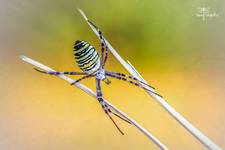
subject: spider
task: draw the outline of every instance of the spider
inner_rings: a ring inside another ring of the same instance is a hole
[[[34,68],[36,71],[47,74],[52,75],[58,75],[62,74],[71,75],[84,75],[84,76],[76,80],[70,85],[73,85],[79,82],[88,78],[95,77],[96,81],[96,91],[97,99],[101,105],[104,111],[111,120],[121,134],[124,135],[123,131],[122,131],[113,119],[111,115],[109,114],[112,114],[116,116],[130,124],[132,123],[130,122],[121,116],[111,110],[107,104],[105,102],[102,96],[101,84],[101,80],[107,84],[111,83],[108,77],[115,78],[129,83],[142,88],[155,94],[161,97],[163,97],[162,96],[158,94],[151,90],[151,89],[155,89],[155,88],[145,83],[130,75],[126,75],[122,73],[117,72],[113,72],[105,70],[105,66],[108,56],[108,48],[104,39],[102,35],[102,33],[97,26],[93,24],[89,19],[88,22],[98,31],[98,35],[101,43],[101,58],[99,55],[96,49],[91,45],[88,42],[84,41],[77,40],[74,45],[74,55],[76,62],[79,67],[83,72],[47,72]],[[150,88],[146,88],[146,85],[147,87],[151,87]]]

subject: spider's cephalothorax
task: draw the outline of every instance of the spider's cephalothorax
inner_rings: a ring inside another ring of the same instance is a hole
[[[105,71],[105,70],[100,68],[97,72],[96,74],[96,78],[102,80],[104,80],[106,78]]]
[[[134,85],[142,88],[155,94],[156,95],[161,96],[158,94],[153,90],[154,88],[132,76],[123,74],[124,73],[112,72],[108,71],[104,69],[105,64],[108,56],[108,48],[105,40],[102,35],[101,31],[91,22],[88,19],[88,23],[98,30],[99,38],[101,42],[101,60],[96,49],[87,42],[78,40],[75,42],[74,49],[74,55],[77,63],[80,68],[83,72],[52,72],[54,71],[46,72],[42,71],[35,68],[35,70],[39,71],[39,72],[48,74],[53,75],[67,74],[68,75],[84,75],[84,76],[76,80],[71,85],[75,84],[83,80],[91,77],[95,77],[96,81],[96,95],[98,100],[105,112],[109,117],[120,132],[122,135],[123,133],[117,125],[110,115],[110,114],[114,114],[116,116],[129,123],[130,123],[130,121],[125,119],[121,116],[111,110],[110,108],[105,102],[102,96],[101,84],[101,80],[108,84],[111,82],[106,77],[110,77],[125,81]]]
[[[83,41],[76,40],[74,47],[74,56],[76,60],[77,64],[80,68],[83,71],[88,74],[91,74],[97,72],[100,68],[100,59],[97,50],[87,42]]]

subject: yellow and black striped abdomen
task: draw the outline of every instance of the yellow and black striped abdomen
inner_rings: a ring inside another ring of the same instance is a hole
[[[88,74],[91,74],[97,71],[100,67],[100,59],[96,49],[87,42],[83,41],[81,41],[77,40],[74,47],[74,55],[77,63],[81,70]]]

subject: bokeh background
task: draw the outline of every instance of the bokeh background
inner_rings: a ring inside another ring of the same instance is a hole
[[[75,63],[72,50],[74,41],[78,39],[88,41],[99,49],[100,47],[98,39],[86,24],[76,8],[82,8],[89,18],[99,26],[105,36],[124,59],[128,59],[137,69],[149,83],[156,87],[158,92],[179,112],[204,133],[224,149],[225,127],[225,104],[224,100],[225,94],[225,44],[224,40],[225,30],[225,2],[221,0],[200,0],[190,1],[172,0],[168,1],[164,0],[151,1],[147,0],[69,0],[62,1],[57,0],[0,0],[0,113],[0,150],[59,150],[63,149],[70,150],[99,150],[128,149],[132,150],[157,149],[155,145],[133,127],[115,118],[126,135],[122,137],[103,112],[97,101],[82,91],[55,77],[41,74],[34,71],[32,66],[21,61],[19,55],[24,54],[59,71],[79,71]],[[170,148],[176,150],[198,150],[205,148],[182,127],[157,103],[146,94],[143,90],[125,83],[112,79],[112,84],[108,86],[103,84],[104,97],[140,123]],[[201,18],[196,17],[197,7],[210,7],[212,12],[216,12],[220,16],[213,18],[207,18],[204,23]],[[126,72],[110,53],[106,67],[110,70]],[[82,83],[95,90],[94,80],[90,79]]]

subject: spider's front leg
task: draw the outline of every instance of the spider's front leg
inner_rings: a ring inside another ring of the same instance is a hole
[[[102,97],[102,92],[100,82],[101,80],[96,78],[96,84],[97,98],[102,107],[106,114],[110,113],[111,111],[107,104],[105,103],[103,98]]]
[[[81,72],[55,72],[51,71],[47,72],[40,70],[36,68],[33,69],[41,73],[52,75],[59,75],[63,74],[68,75],[84,75],[87,73]]]
[[[84,75],[87,73],[81,72],[51,72],[53,71],[47,72],[43,71],[36,68],[33,68],[37,71],[45,74],[54,75],[60,75],[64,74],[69,75]],[[73,85],[81,81],[82,80],[95,76],[93,74],[89,74],[87,75],[82,77],[76,80],[72,83],[70,84]]]
[[[141,81],[137,80],[138,79],[131,76],[128,76],[124,74],[120,73],[111,72],[107,71],[106,74],[107,76],[115,78],[120,80],[125,81],[129,83],[142,88],[160,97],[163,97],[154,91],[155,88]],[[147,86],[151,88],[151,89],[145,87],[140,84],[141,83]],[[129,78],[134,80],[135,81],[129,80],[129,79]],[[138,83],[139,81],[140,83]]]
[[[84,76],[79,79],[76,80],[72,83],[70,84],[73,85],[85,79],[96,76],[92,74],[87,74],[89,75]]]
[[[108,106],[105,102],[103,98],[102,97],[102,93],[100,83],[101,80],[97,78],[96,79],[96,86],[97,94],[97,98],[103,109],[107,115],[116,127],[121,134],[124,135],[124,134],[121,129],[120,129],[116,123],[110,115],[111,112],[112,114],[112,112]]]

